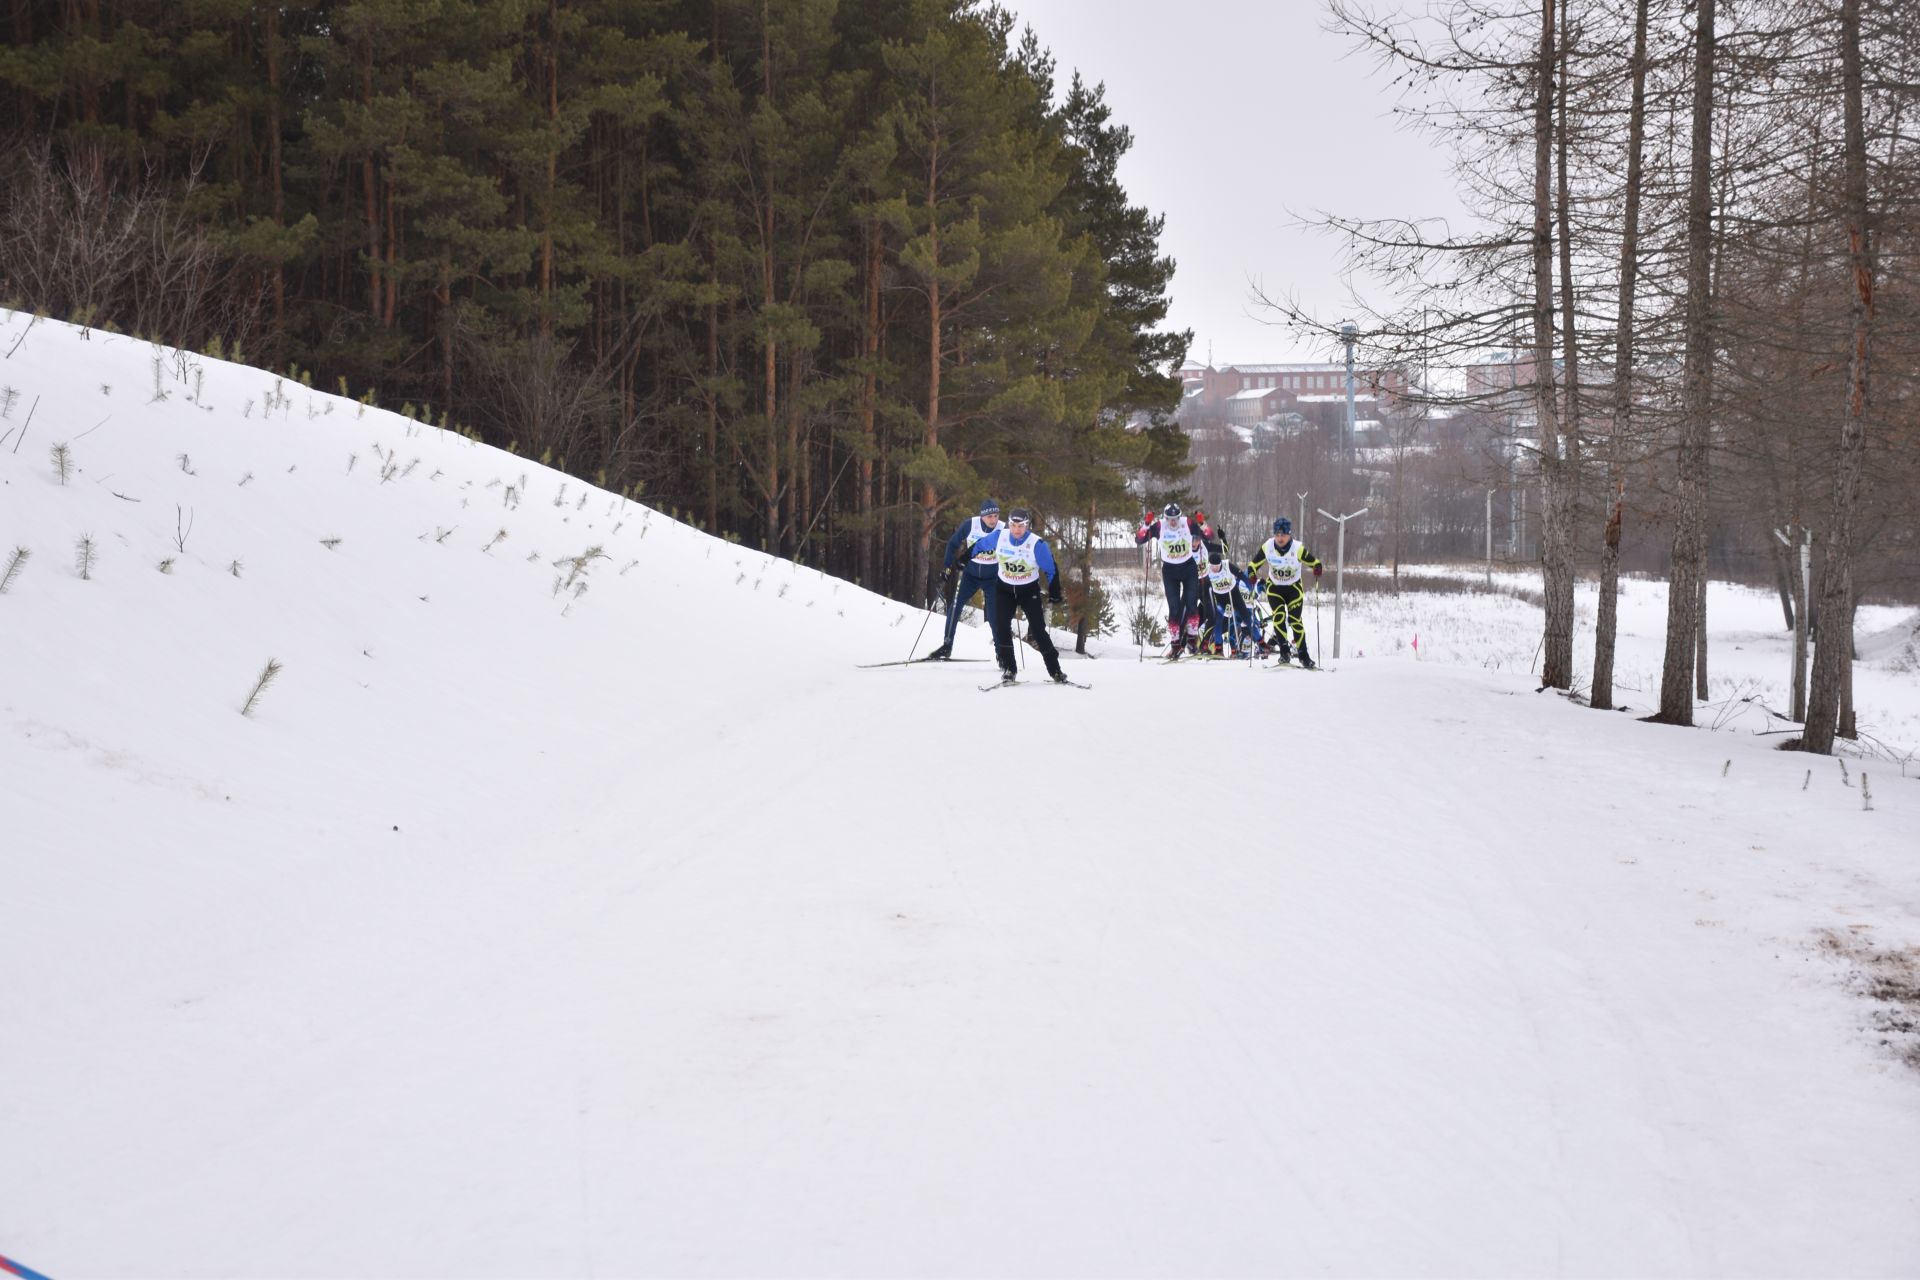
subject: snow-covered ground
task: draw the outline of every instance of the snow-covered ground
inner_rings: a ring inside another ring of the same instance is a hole
[[[55,1276],[1912,1274],[1920,1249],[1920,1045],[1901,995],[1920,980],[1920,786],[1877,759],[1840,764],[1770,750],[1773,738],[1657,728],[1534,693],[1524,663],[1483,663],[1513,601],[1484,595],[1355,604],[1337,674],[1138,662],[1127,645],[1072,668],[1096,687],[976,692],[988,664],[853,669],[907,654],[924,614],[699,532],[503,452],[249,370],[41,321],[0,368],[0,559],[30,550],[0,602],[0,1253]],[[269,657],[283,670],[240,714]],[[0,352],[28,322],[0,314]]]

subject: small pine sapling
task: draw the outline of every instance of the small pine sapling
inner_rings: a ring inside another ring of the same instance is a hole
[[[76,569],[81,580],[91,580],[91,573],[97,562],[97,545],[90,534],[83,534],[76,543]]]
[[[59,484],[63,486],[68,484],[73,467],[70,445],[64,443],[54,445],[50,452],[53,465]]]
[[[235,559],[230,563],[229,570],[232,576],[239,579],[242,575],[243,565],[239,559]]]
[[[164,558],[158,563],[158,570],[163,574],[171,574],[175,559],[170,557]]]
[[[0,594],[4,594],[30,557],[31,551],[26,546],[16,546],[9,557],[4,573],[0,573]]]
[[[500,528],[495,535],[483,548],[483,553],[490,553],[491,549],[500,542],[505,540],[509,536],[508,531],[504,528]]]
[[[270,658],[260,673],[241,710],[242,716],[250,716],[253,709],[262,694],[280,673],[283,667],[277,660]]]
[[[336,549],[343,539],[338,536],[321,539],[321,545],[331,551]]]
[[[190,456],[184,452],[176,456],[176,461],[184,474],[193,475],[198,475],[192,466]]]

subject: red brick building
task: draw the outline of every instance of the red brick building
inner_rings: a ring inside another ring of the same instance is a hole
[[[1190,362],[1179,371],[1185,389],[1178,419],[1189,428],[1228,425],[1249,426],[1279,414],[1299,412],[1306,405],[1346,402],[1346,375],[1344,362],[1234,364],[1218,367]],[[1406,390],[1405,378],[1397,371],[1355,368],[1354,376],[1356,409],[1367,407],[1362,416],[1378,417],[1377,403]]]

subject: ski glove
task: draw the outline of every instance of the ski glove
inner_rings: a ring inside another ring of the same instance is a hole
[[[1322,566],[1317,565],[1312,567],[1313,576],[1317,579],[1322,576]]]
[[[1064,604],[1064,597],[1061,590],[1058,586],[1054,586],[1049,589],[1048,596],[1048,601],[1053,604],[1058,605]]]

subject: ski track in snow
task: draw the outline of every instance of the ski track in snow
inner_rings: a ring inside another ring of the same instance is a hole
[[[1524,670],[1378,656],[1341,662],[1342,680],[1263,680],[1229,662],[1179,674],[1108,645],[1084,696],[979,698],[980,664],[854,670],[902,656],[925,615],[669,520],[508,454],[284,382],[262,422],[274,375],[205,360],[202,405],[145,344],[41,321],[0,375],[39,408],[24,446],[0,445],[0,552],[33,551],[0,603],[0,896],[9,906],[0,941],[0,1251],[56,1276],[1091,1275],[1250,1274],[1909,1275],[1920,1252],[1920,1076],[1817,938],[1830,929],[1893,953],[1920,944],[1920,789],[1875,761],[1873,813],[1832,762],[1769,751],[1773,739],[1652,727],[1534,693]],[[1384,652],[1404,615],[1355,610],[1348,649]],[[584,596],[556,597],[554,562],[598,545]],[[1465,596],[1443,606],[1495,635],[1513,600]],[[1892,716],[1913,714],[1915,674],[1882,670]],[[286,665],[249,718],[237,711],[269,655]],[[46,451],[70,438],[79,473],[60,487]],[[91,582],[71,565],[83,532],[102,547]],[[984,629],[965,627],[962,654],[989,656]],[[195,524],[177,551],[175,503]]]

